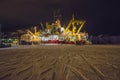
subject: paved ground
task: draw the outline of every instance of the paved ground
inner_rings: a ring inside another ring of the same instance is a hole
[[[84,45],[80,46],[72,45],[31,45],[29,46],[15,46],[8,48],[0,49],[0,80],[120,80],[120,76],[119,78],[120,72],[120,45]]]

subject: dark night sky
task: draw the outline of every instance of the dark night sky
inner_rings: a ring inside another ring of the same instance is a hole
[[[64,21],[67,22],[71,19],[71,15],[74,13],[76,18],[78,19],[82,19],[86,20],[86,25],[85,23],[84,29],[89,33],[93,35],[103,34],[120,35],[120,9],[119,2],[116,0],[0,0],[0,22],[2,25],[2,30],[5,31],[15,30],[17,28],[22,28],[27,25],[28,26],[32,24],[39,24],[39,22],[43,22],[48,21],[48,22],[53,20],[53,11],[59,9],[60,9],[60,14],[61,12]]]

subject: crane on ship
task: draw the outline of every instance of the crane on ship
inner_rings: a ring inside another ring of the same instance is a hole
[[[27,33],[21,36],[21,40],[22,42],[26,42],[27,44],[27,42],[32,43],[39,43],[40,41],[40,36],[39,38],[40,33],[38,31],[37,33],[36,25],[34,28],[34,33],[28,29],[26,31]]]
[[[81,38],[81,33],[80,33],[86,21],[84,20],[75,20],[74,15],[72,15],[72,18],[68,24],[64,31],[64,35],[66,35],[66,38],[65,38],[67,42],[69,41],[73,41],[73,42],[77,40],[79,40],[80,42]],[[78,26],[78,30],[77,28]]]

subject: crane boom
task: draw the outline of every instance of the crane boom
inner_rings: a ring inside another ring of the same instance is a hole
[[[65,34],[69,29],[71,25],[74,25],[74,15],[73,13],[72,18],[68,24],[65,30],[64,31]]]
[[[82,20],[81,25],[77,31],[78,34],[80,32],[82,28],[85,23],[85,21],[83,21]]]
[[[72,19],[68,24],[68,25],[64,31],[66,34],[66,30],[67,32],[70,27],[72,22]]]
[[[42,28],[43,31],[45,29],[42,22],[40,22],[40,24]]]
[[[27,30],[27,33],[33,35],[34,36],[36,34],[34,34],[29,30]]]

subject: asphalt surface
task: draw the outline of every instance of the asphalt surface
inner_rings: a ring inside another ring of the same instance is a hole
[[[120,80],[120,76],[119,78],[120,72],[120,45],[75,45],[54,45],[50,44],[52,45],[15,45],[11,47],[5,48],[0,48],[0,80]]]

